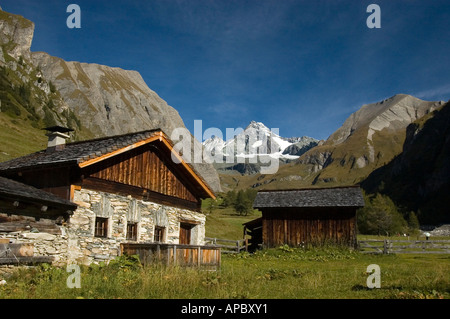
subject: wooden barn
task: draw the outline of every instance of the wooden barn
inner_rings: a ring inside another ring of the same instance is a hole
[[[28,231],[28,235],[35,236],[37,230],[44,230],[49,233],[59,230],[56,224],[61,222],[76,210],[77,205],[47,192],[38,189],[0,176],[0,233],[15,233],[18,231]],[[32,264],[44,262],[52,262],[52,258],[48,256],[41,256],[34,252],[34,246],[26,243],[15,242],[15,238],[0,238],[0,265],[21,264]],[[46,219],[52,219],[54,222],[47,222]]]
[[[70,201],[59,197],[50,193],[16,181],[2,177],[0,177],[0,212],[1,212],[7,215],[13,215],[33,217],[34,219],[49,218],[59,218],[57,217],[67,218],[76,210],[77,205]]]
[[[284,190],[270,191],[259,191],[252,206],[262,212],[262,217],[244,224],[244,233],[251,236],[250,242],[251,246],[255,247],[261,244],[265,247],[277,247],[285,244],[295,247],[307,245],[341,244],[356,247],[356,210],[364,205],[362,191],[358,186],[352,187],[321,188],[311,189]]]
[[[25,184],[51,196],[60,198],[65,204],[71,203],[77,207],[72,214],[63,214],[63,222],[58,227],[60,232],[33,242],[42,255],[50,255],[62,263],[72,262],[89,263],[112,259],[125,251],[121,244],[129,248],[132,243],[184,245],[203,246],[205,241],[205,216],[201,212],[201,198],[215,198],[215,194],[206,181],[173,150],[173,142],[159,129],[66,144],[65,140],[71,130],[59,127],[49,127],[49,141],[47,149],[42,151],[5,162],[0,163],[0,176]],[[26,229],[19,232],[1,232],[2,227],[0,219],[0,238],[9,238],[13,241],[24,242],[31,238]],[[44,212],[34,212],[29,216],[44,217]],[[55,223],[57,216],[46,216]],[[179,164],[173,161],[172,156],[177,157]]]

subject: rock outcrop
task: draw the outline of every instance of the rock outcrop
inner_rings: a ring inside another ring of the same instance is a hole
[[[34,23],[20,16],[7,13],[0,9],[0,45],[6,46],[9,54],[17,60],[21,56],[27,59],[30,54],[30,50],[34,33]]]
[[[318,165],[320,170],[337,161],[342,167],[350,163],[352,168],[363,168],[374,163],[378,167],[377,161],[381,164],[388,162],[401,151],[407,126],[413,122],[440,107],[444,102],[434,102],[424,101],[409,95],[399,94],[380,102],[364,105],[357,111],[349,116],[342,126],[337,130],[325,141],[321,147],[312,150],[299,159],[300,163]],[[385,139],[392,139],[387,144]]]
[[[14,92],[18,87],[16,96],[7,95],[1,96],[2,111],[6,111],[32,121],[33,128],[44,125],[50,126],[55,124],[69,126],[76,130],[75,137],[81,139],[122,134],[157,128],[161,128],[170,138],[174,128],[186,128],[178,112],[148,87],[141,75],[137,72],[91,63],[67,62],[60,58],[51,56],[44,52],[30,52],[34,29],[34,23],[20,16],[0,11],[0,65],[7,67],[7,73],[9,86],[4,88],[4,92]],[[217,173],[210,163],[192,163],[194,167],[210,185],[214,191],[220,191],[220,181]],[[201,143],[192,138],[194,147],[201,147]],[[30,113],[27,118],[24,112]]]
[[[411,123],[440,106],[443,102],[434,102],[424,101],[409,95],[399,94],[377,103],[364,105],[357,111],[350,116],[339,129],[332,134],[327,140],[327,144],[336,145],[340,144],[347,140],[356,130],[363,129],[367,130],[367,139],[372,140],[373,133],[387,129],[391,131],[403,130]]]
[[[299,157],[295,164],[280,168],[274,178],[278,180],[270,184],[272,189],[281,188],[287,183],[280,181],[286,176],[293,175],[302,177],[296,183],[292,182],[288,186],[292,188],[298,187],[351,185],[360,183],[375,170],[387,164],[402,152],[407,132],[408,125],[426,116],[442,106],[444,102],[436,102],[424,101],[409,95],[399,94],[380,102],[364,105],[357,111],[350,115],[341,127],[337,130],[324,142],[317,145]]]
[[[450,102],[427,116],[414,122],[408,126],[402,152],[390,163],[373,172],[369,176],[362,184],[363,188],[370,193],[380,192],[387,195],[404,208],[417,212],[420,223],[429,224],[450,223],[450,217],[448,210],[450,199],[448,195],[450,191]]]
[[[161,128],[170,136],[174,128],[184,127],[184,123],[176,110],[169,105],[147,86],[142,77],[138,72],[96,64],[75,62],[67,62],[59,58],[51,56],[43,52],[33,52],[32,57],[33,63],[41,69],[45,77],[53,83],[71,109],[82,119],[89,118],[85,125],[97,136],[107,136],[128,133],[150,128]]]

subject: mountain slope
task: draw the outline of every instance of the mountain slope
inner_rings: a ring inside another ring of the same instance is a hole
[[[408,126],[402,153],[387,165],[376,170],[360,185],[369,193],[378,192],[389,195],[394,201],[406,210],[418,212],[418,217],[421,223],[428,224],[450,223],[450,216],[448,208],[450,204],[450,157],[450,103],[447,102],[444,106]]]
[[[183,121],[176,110],[169,105],[147,86],[139,73],[101,65],[66,61],[43,52],[30,52],[34,29],[34,24],[23,17],[5,12],[0,10],[0,121],[3,125],[0,131],[0,152],[0,160],[5,160],[42,149],[47,139],[39,128],[57,124],[75,129],[74,140],[128,133],[161,127],[170,138],[173,128],[185,128]],[[208,163],[193,163],[193,165],[215,191],[220,191],[220,183],[216,170]],[[22,135],[18,137],[24,147],[18,147],[11,140],[13,130]],[[194,147],[201,147],[201,143],[192,138]],[[34,139],[28,139],[26,135],[32,135]]]
[[[148,87],[138,72],[109,67],[104,65],[74,62],[67,62],[59,58],[51,56],[43,52],[33,52],[31,56],[35,65],[39,67],[46,78],[50,79],[72,110],[81,118],[88,117],[93,120],[86,122],[87,127],[98,136],[106,136],[127,133],[150,127],[160,127],[170,136],[174,127],[184,127],[184,123],[176,110],[170,106]]]
[[[388,163],[401,152],[406,135],[406,127],[412,122],[431,112],[443,104],[443,102],[432,102],[424,101],[408,95],[399,94],[381,102],[365,105],[349,117],[339,129],[335,132],[321,145],[316,146],[305,153],[295,162],[282,166],[276,174],[264,176],[256,176],[251,180],[245,182],[246,187],[254,186],[274,189],[281,188],[334,186],[332,185],[350,185],[359,183],[363,180],[374,170]]]
[[[76,139],[91,138],[92,134],[79,120],[50,81],[45,78],[41,70],[31,62],[30,48],[34,30],[34,23],[20,16],[11,14],[0,10],[0,161],[6,160],[33,152],[45,147],[47,138],[41,128],[57,124],[73,127],[77,132],[72,136]]]

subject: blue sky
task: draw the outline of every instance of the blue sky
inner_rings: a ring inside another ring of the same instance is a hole
[[[32,51],[44,51],[69,61],[96,63],[139,71],[151,89],[158,93],[167,103],[178,110],[186,126],[193,132],[194,120],[203,120],[203,129],[216,126],[225,133],[225,128],[246,127],[251,120],[263,122],[270,128],[278,128],[280,135],[288,137],[305,135],[325,139],[343,124],[346,118],[364,104],[380,101],[399,93],[410,94],[425,100],[450,100],[450,27],[450,2],[435,0],[356,1],[284,0],[204,0],[118,1],[50,0],[46,1],[0,0],[0,6],[6,11],[21,15],[36,23]],[[66,27],[67,7],[72,2],[81,7],[81,29],[70,29]],[[368,4],[377,3],[381,9],[381,29],[369,29],[366,24]]]

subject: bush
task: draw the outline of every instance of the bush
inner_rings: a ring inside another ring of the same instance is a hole
[[[142,268],[142,264],[141,263],[138,255],[121,255],[110,261],[108,266],[115,269],[133,269],[133,270],[137,269]]]
[[[231,207],[240,215],[244,215],[246,216],[253,211],[253,203],[257,193],[257,191],[253,189],[248,189],[246,190],[240,190],[237,192],[234,190],[229,191],[222,196],[223,198],[222,202],[219,206],[226,207]]]
[[[232,207],[234,204],[235,203],[237,194],[236,191],[232,190],[233,191],[229,191],[226,193],[225,194],[223,198],[222,205],[224,207]]]
[[[365,234],[385,235],[402,234],[409,231],[407,223],[393,202],[387,195],[377,194],[369,197],[365,196],[365,207],[358,210],[357,217],[358,229],[360,233]]]
[[[416,235],[420,233],[419,228],[420,230],[420,226],[419,221],[415,213],[414,212],[410,212],[408,216],[408,225],[410,234]]]

